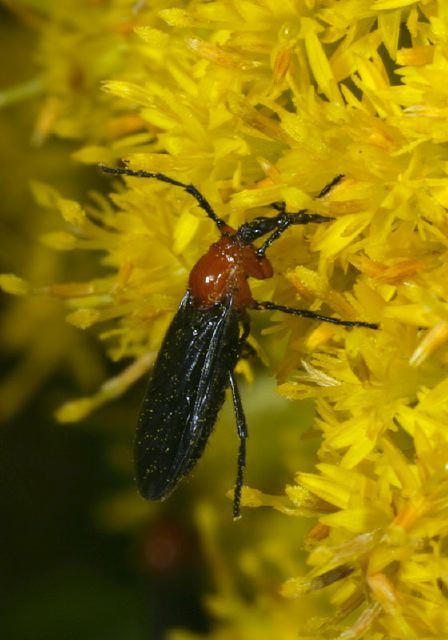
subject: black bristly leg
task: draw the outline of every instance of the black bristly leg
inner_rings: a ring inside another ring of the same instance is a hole
[[[240,440],[237,465],[237,476],[234,490],[233,507],[233,516],[236,520],[241,516],[240,511],[241,495],[244,479],[244,473],[246,465],[246,442],[248,435],[247,424],[238,388],[233,372],[229,372],[229,379],[232,395],[233,402],[238,435]]]
[[[317,198],[321,198],[323,197],[330,192],[332,188],[342,180],[344,176],[343,174],[339,174],[329,183],[321,190],[317,197]]]
[[[323,188],[316,197],[316,198],[320,199],[329,193],[332,189],[335,186],[341,181],[344,176],[343,174],[339,174],[329,183],[323,187]],[[270,205],[270,207],[282,213],[286,213],[286,207],[285,202],[275,202]],[[295,214],[288,214],[293,216],[302,214],[306,211],[305,209],[300,211]]]
[[[257,355],[257,353],[255,349],[246,341],[240,345],[240,358],[244,358],[245,359],[253,357]]]
[[[275,241],[280,237],[289,226],[294,225],[313,223],[325,223],[335,219],[332,217],[322,216],[318,214],[313,214],[307,213],[307,210],[302,210],[293,214],[283,213],[278,216],[278,227],[256,251],[257,256],[261,258],[265,255],[266,251],[271,245]]]
[[[292,225],[314,223],[322,223],[334,220],[334,218],[317,214],[307,213],[307,208],[294,213],[287,213],[285,210],[285,202],[274,203],[270,206],[281,213],[277,217],[278,225],[274,232],[271,234],[257,250],[257,257],[264,257],[266,251],[271,245],[275,241],[281,236],[288,227]],[[343,177],[343,173],[337,176],[320,191],[316,198],[321,198],[328,194],[334,186],[340,182]]]
[[[239,349],[240,357],[247,357],[251,356],[256,355],[255,350],[247,343],[247,339],[250,334],[250,320],[247,314],[245,314],[242,319],[242,327],[243,329],[242,334],[239,339]]]
[[[265,302],[256,302],[252,308],[256,310],[274,310],[297,316],[321,321],[341,326],[352,327],[364,327],[372,329],[378,329],[379,325],[376,323],[371,323],[360,321],[347,321],[319,314],[314,311],[297,309],[281,305],[267,301]]]
[[[136,171],[125,168],[116,168],[110,167],[100,164],[99,166],[103,172],[134,177],[151,178],[169,184],[180,187],[193,197],[194,197],[207,216],[213,220],[220,230],[226,223],[215,212],[213,208],[207,200],[194,185],[180,182],[161,173],[154,173],[141,170]]]

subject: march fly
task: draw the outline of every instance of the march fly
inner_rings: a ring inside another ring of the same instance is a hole
[[[196,200],[199,206],[216,225],[221,236],[196,263],[189,276],[188,288],[165,336],[151,373],[139,416],[134,450],[137,486],[142,496],[149,500],[163,500],[174,490],[182,478],[188,475],[202,455],[224,401],[226,389],[230,387],[234,408],[238,436],[240,441],[233,501],[233,516],[238,519],[246,461],[247,424],[234,372],[237,363],[250,349],[247,340],[250,328],[247,310],[277,310],[285,313],[348,327],[379,328],[376,323],[342,320],[317,313],[253,299],[247,278],[266,279],[273,276],[273,267],[264,253],[292,225],[329,222],[332,218],[303,211],[287,213],[284,203],[271,204],[277,215],[257,218],[234,229],[218,216],[206,198],[191,184],[186,184],[162,174],[121,168],[112,168],[101,165],[101,169],[107,173],[154,179],[182,188]],[[325,196],[343,177],[338,176],[317,195]],[[253,241],[265,237],[264,241],[258,248]]]

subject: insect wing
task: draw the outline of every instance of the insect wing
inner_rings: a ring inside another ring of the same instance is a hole
[[[231,298],[208,309],[198,309],[189,292],[187,292],[167,332],[151,374],[139,417],[135,447],[136,475],[140,493],[147,499],[158,500],[168,496],[183,476],[188,474],[201,455],[224,400],[226,388],[229,384],[229,374],[234,368],[239,358],[239,314],[233,309]]]

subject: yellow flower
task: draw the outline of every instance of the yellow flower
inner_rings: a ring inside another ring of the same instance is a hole
[[[90,83],[106,78],[100,113],[108,126],[117,115],[139,121],[137,136],[120,129],[112,143],[103,133],[76,156],[91,163],[123,158],[131,168],[159,172],[195,185],[232,226],[270,211],[269,204],[283,200],[289,212],[304,208],[335,218],[331,223],[292,228],[271,249],[275,278],[253,284],[253,297],[381,324],[377,332],[310,323],[273,314],[262,345],[280,380],[279,392],[292,399],[315,398],[315,429],[321,439],[315,473],[300,473],[284,498],[246,489],[242,497],[248,506],[274,506],[264,535],[274,540],[274,519],[282,518],[284,529],[297,534],[296,516],[313,515],[319,519],[307,537],[311,570],[304,578],[295,576],[292,567],[297,548],[285,537],[247,557],[240,567],[257,592],[248,606],[237,591],[220,584],[210,605],[219,622],[210,637],[299,638],[448,638],[447,598],[447,473],[448,363],[447,222],[448,190],[446,148],[448,137],[448,10],[443,0],[331,0],[325,1],[215,0],[152,6],[151,15],[142,10],[134,34],[107,34],[100,59],[79,52]],[[217,235],[189,194],[157,181],[129,178],[116,182],[110,200],[98,197],[84,208],[42,185],[36,188],[41,203],[59,209],[67,230],[45,236],[46,243],[61,250],[101,251],[101,272],[90,282],[48,286],[48,293],[67,298],[71,323],[83,328],[98,324],[112,359],[132,358],[133,364],[95,396],[62,408],[60,419],[75,420],[105,400],[120,393],[150,366],[181,295],[193,264]],[[327,609],[308,625],[293,616],[309,606],[278,599],[271,580],[262,583],[273,567],[287,599],[332,585]],[[83,128],[103,127],[98,118],[75,117],[71,109],[55,128],[62,135],[86,135]],[[327,196],[316,200],[315,195],[339,173],[345,176]],[[133,55],[124,62],[117,40]],[[22,283],[9,279],[6,286],[24,288]],[[205,536],[211,523],[200,520]],[[109,3],[117,25],[116,3]]]
[[[14,102],[35,94],[40,96],[42,105],[37,118],[32,143],[40,145],[51,135],[80,140],[84,143],[99,143],[105,140],[112,145],[114,140],[120,139],[122,144],[126,136],[134,142],[140,142],[151,137],[147,130],[145,121],[133,110],[124,110],[119,100],[114,104],[98,91],[100,82],[107,79],[124,78],[140,81],[155,65],[160,69],[161,51],[152,59],[146,56],[134,34],[134,30],[140,26],[159,25],[161,21],[158,15],[159,11],[172,5],[168,0],[159,0],[152,2],[133,0],[122,0],[118,2],[105,2],[94,0],[66,0],[61,3],[50,0],[39,2],[32,0],[18,0],[17,4],[6,2],[27,25],[35,29],[38,34],[35,61],[39,70],[37,76],[15,87],[10,87],[0,93],[0,105]],[[110,148],[110,159],[117,157]]]

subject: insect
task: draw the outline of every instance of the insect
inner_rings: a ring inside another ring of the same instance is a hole
[[[233,401],[239,445],[233,503],[233,516],[238,519],[246,461],[247,424],[234,372],[236,363],[252,349],[247,343],[250,328],[247,310],[276,310],[301,317],[314,319],[348,327],[378,328],[378,324],[359,321],[346,321],[305,310],[292,308],[270,302],[260,302],[253,300],[247,278],[267,279],[273,276],[272,265],[265,255],[267,250],[291,225],[328,222],[332,218],[310,213],[306,210],[288,214],[284,203],[274,203],[270,206],[279,213],[271,217],[258,217],[234,230],[218,216],[206,198],[191,184],[186,184],[162,174],[99,165],[107,173],[155,179],[183,189],[195,199],[199,206],[216,225],[221,236],[198,261],[191,271],[187,290],[166,334],[151,373],[139,416],[134,450],[138,490],[148,500],[163,500],[175,489],[181,479],[188,475],[202,455],[229,386]],[[339,176],[323,188],[318,197],[326,195],[343,176]],[[257,248],[253,242],[265,236],[264,242]]]

